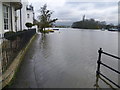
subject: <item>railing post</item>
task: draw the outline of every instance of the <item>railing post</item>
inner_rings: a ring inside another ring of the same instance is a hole
[[[97,64],[98,62],[98,65],[96,73],[98,76],[100,71],[101,57],[102,49],[101,47],[98,51],[99,54]]]

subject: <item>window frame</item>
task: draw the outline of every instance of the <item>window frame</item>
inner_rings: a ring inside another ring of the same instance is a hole
[[[6,5],[3,4],[3,27],[5,31],[10,29],[10,7]]]
[[[30,18],[30,14],[27,14],[27,18]]]

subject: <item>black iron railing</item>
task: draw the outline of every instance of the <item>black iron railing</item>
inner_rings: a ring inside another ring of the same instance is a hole
[[[107,68],[119,74],[120,74],[120,72],[109,66],[105,64],[101,61],[101,57],[103,53],[104,54],[106,55],[117,59],[120,60],[120,58],[114,55],[107,53],[102,50],[102,49],[101,47],[98,51],[99,55],[97,63],[98,63],[96,74],[98,77],[100,75],[106,79],[117,87],[120,88],[120,86],[114,82],[106,76],[100,72],[100,65],[102,65]]]

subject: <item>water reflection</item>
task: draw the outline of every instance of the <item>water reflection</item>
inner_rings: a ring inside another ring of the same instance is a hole
[[[100,90],[98,89],[102,88],[99,84],[100,79],[102,82],[105,82],[103,83],[107,85],[109,89],[114,90],[118,90],[112,86],[109,82],[99,75],[96,75],[96,82],[94,86],[95,88],[95,90]]]

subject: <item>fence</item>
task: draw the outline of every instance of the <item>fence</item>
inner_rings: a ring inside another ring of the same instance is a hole
[[[12,40],[5,40],[7,39],[3,38],[2,49],[2,53],[1,51],[2,57],[2,61],[1,59],[2,65],[2,73],[4,73],[6,69],[7,69],[14,59],[18,54],[26,45],[32,37],[36,32],[36,30],[32,29],[30,30],[25,31],[21,31],[18,33],[17,31],[15,35],[17,34],[17,36],[13,36],[14,37],[16,37],[15,40],[10,41]]]
[[[120,58],[111,54],[107,53],[102,50],[102,48],[100,48],[98,52],[99,53],[98,62],[97,60],[98,65],[96,73],[97,76],[101,75],[102,77],[106,79],[117,87],[120,88],[120,86],[114,82],[106,76],[100,72],[100,65],[102,65],[107,68],[119,74],[120,74],[120,72],[109,66],[103,63],[102,63],[101,59],[101,55],[104,54],[106,55],[114,58],[120,60]]]

